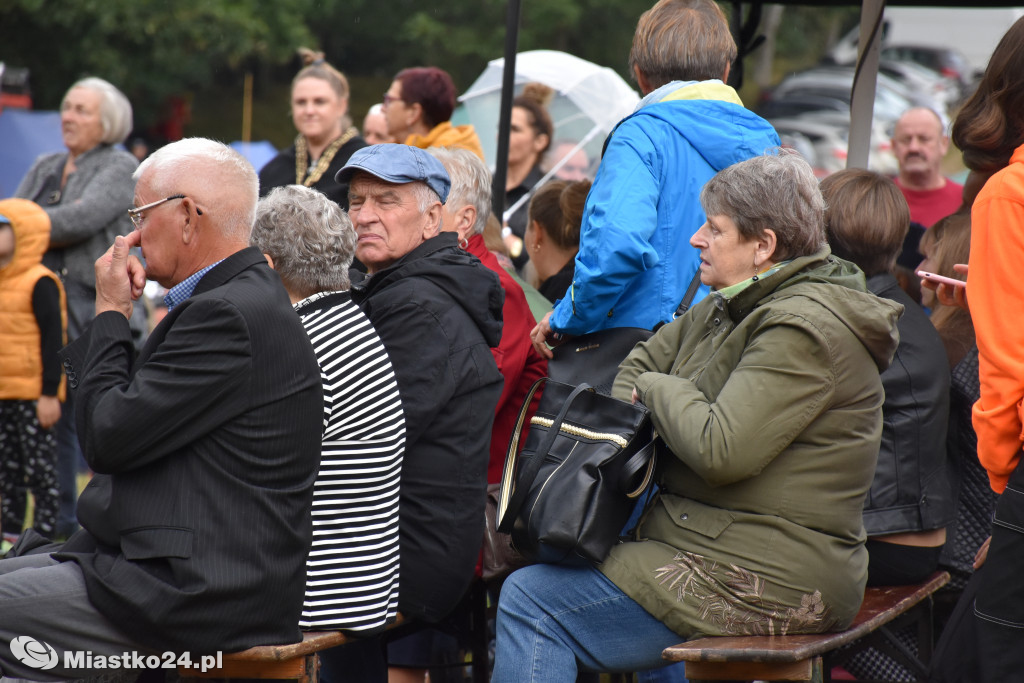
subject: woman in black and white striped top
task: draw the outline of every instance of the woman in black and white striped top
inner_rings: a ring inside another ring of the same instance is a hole
[[[405,441],[405,424],[400,398],[390,360],[370,321],[350,299],[348,274],[356,239],[348,218],[336,204],[317,191],[294,185],[276,189],[260,201],[250,242],[268,255],[289,293],[311,341],[320,365],[324,392],[324,428],[321,462],[313,499],[313,541],[307,564],[306,587],[300,628],[312,630],[341,629],[373,633],[394,620],[397,611],[399,567],[398,512],[400,473]]]

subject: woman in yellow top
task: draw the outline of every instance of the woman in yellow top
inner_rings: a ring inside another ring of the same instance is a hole
[[[399,71],[384,97],[384,112],[387,120],[388,132],[395,140],[423,149],[431,147],[451,147],[467,149],[485,161],[479,139],[472,125],[453,126],[450,120],[456,101],[456,93],[453,81],[448,73],[436,67],[416,67]]]

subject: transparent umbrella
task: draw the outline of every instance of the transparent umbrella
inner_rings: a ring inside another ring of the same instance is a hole
[[[528,82],[540,82],[552,88],[556,93],[548,107],[554,126],[554,141],[571,141],[579,144],[590,159],[598,159],[605,138],[619,120],[631,113],[639,101],[639,95],[613,70],[560,51],[537,50],[519,53],[516,58],[515,91],[517,96]],[[504,58],[491,61],[465,93],[459,97],[460,104],[453,116],[453,124],[473,124],[480,138],[486,158],[493,162],[496,149]]]

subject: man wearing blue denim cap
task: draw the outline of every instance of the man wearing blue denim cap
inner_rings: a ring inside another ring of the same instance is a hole
[[[482,542],[489,444],[494,412],[504,382],[490,350],[501,338],[503,294],[498,278],[475,257],[459,249],[456,233],[441,232],[442,204],[447,198],[451,181],[442,163],[421,149],[399,144],[381,144],[358,150],[336,176],[339,183],[349,183],[349,214],[358,237],[356,257],[368,267],[367,276],[353,271],[352,298],[368,316],[388,351],[395,373],[406,418],[406,449],[402,468],[399,509],[400,561],[399,612],[417,621],[436,622],[449,613],[463,595],[472,579]],[[380,647],[357,648],[346,645],[324,654],[322,679],[330,683],[346,680],[386,680],[386,665]]]

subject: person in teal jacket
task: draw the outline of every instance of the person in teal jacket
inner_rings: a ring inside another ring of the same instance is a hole
[[[737,50],[722,11],[711,0],[663,0],[642,16],[637,25],[629,62],[644,97],[634,113],[619,123],[611,135],[585,208],[573,283],[567,293],[533,331],[532,338],[540,354],[552,356],[545,342],[557,342],[561,335],[577,335],[612,327],[653,328],[657,323],[670,321],[699,265],[698,252],[687,243],[689,235],[706,220],[698,199],[701,188],[718,170],[765,152],[780,143],[772,125],[745,108],[734,89],[724,83]],[[696,300],[707,294],[707,287],[701,287]]]

